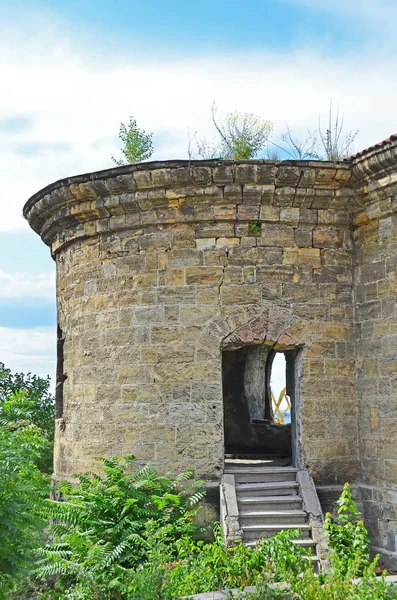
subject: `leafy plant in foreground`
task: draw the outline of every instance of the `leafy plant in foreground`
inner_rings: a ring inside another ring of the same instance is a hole
[[[44,378],[31,374],[13,373],[0,361],[0,418],[16,421],[25,421],[40,428],[43,438],[47,439],[48,443],[43,445],[41,455],[36,457],[38,466],[42,472],[51,474],[52,470],[55,414],[55,405],[54,398],[50,392],[50,377]],[[12,403],[13,414],[10,413],[11,407],[8,400],[13,396],[19,400]]]
[[[136,568],[148,560],[155,538],[154,532],[162,532],[163,538],[170,545],[183,535],[193,535],[197,529],[193,521],[206,492],[202,482],[194,481],[192,472],[185,473],[174,480],[158,475],[147,466],[135,473],[129,471],[135,457],[129,456],[125,458],[101,459],[104,478],[92,473],[86,473],[78,476],[79,483],[75,485],[66,482],[60,490],[64,498],[63,502],[47,501],[46,515],[52,519],[50,527],[51,544],[38,551],[40,556],[38,576],[49,582],[56,577],[56,589],[67,590],[70,598],[118,598],[125,597]]]
[[[37,465],[48,446],[48,440],[44,435],[42,430],[31,422],[31,412],[34,402],[28,399],[26,392],[13,393],[9,398],[2,397],[0,417],[0,598],[9,598],[8,593],[20,577],[27,573],[33,564],[33,551],[39,542],[45,520],[40,516],[39,510],[49,492],[49,486],[45,477],[40,471]]]
[[[342,573],[347,573],[352,564],[357,566],[357,572],[353,576],[360,576],[365,568],[369,566],[370,562],[369,537],[356,504],[353,499],[349,484],[345,483],[342,493],[337,502],[338,506],[338,522],[335,521],[330,513],[327,513],[325,521],[325,528],[329,542],[329,546],[334,554],[334,560],[340,561],[340,568]]]
[[[309,561],[303,556],[304,550],[300,547],[292,543],[292,539],[298,536],[299,532],[281,532],[272,538],[264,539],[253,549],[240,543],[230,547],[225,546],[222,532],[219,524],[214,525],[214,541],[209,543],[202,540],[196,541],[185,536],[176,542],[177,554],[173,561],[169,555],[165,567],[163,586],[164,598],[172,598],[221,589],[242,588],[251,585],[255,585],[265,572],[269,580],[275,581],[286,570],[291,569],[297,574],[309,567]],[[160,553],[151,555],[150,564],[145,571],[164,566],[164,557],[167,557],[167,547],[159,549]]]

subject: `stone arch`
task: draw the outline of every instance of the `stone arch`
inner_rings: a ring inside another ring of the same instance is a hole
[[[293,347],[300,348],[312,343],[319,335],[318,326],[308,321],[294,317],[292,310],[288,307],[272,306],[249,305],[244,307],[223,307],[220,315],[208,322],[201,334],[198,341],[198,345],[214,356],[219,356],[219,351],[237,348],[250,344],[265,344],[277,350],[281,350]]]

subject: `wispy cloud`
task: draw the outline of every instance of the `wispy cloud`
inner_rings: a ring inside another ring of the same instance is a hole
[[[35,299],[40,298],[49,300],[53,300],[55,295],[55,273],[52,272],[39,275],[31,275],[24,273],[8,273],[0,269],[0,299],[22,298],[29,299]]]
[[[344,114],[348,128],[361,130],[357,145],[364,148],[395,131],[395,98],[397,94],[397,57],[394,53],[374,54],[358,51],[343,58],[330,55],[323,56],[318,48],[299,48],[292,52],[275,54],[265,50],[180,56],[171,61],[151,58],[135,51],[124,55],[106,56],[103,50],[96,56],[83,48],[74,48],[67,30],[42,29],[36,37],[19,32],[14,36],[12,30],[2,31],[0,25],[0,71],[7,93],[2,99],[2,112],[8,123],[26,113],[27,98],[30,114],[35,116],[28,129],[0,127],[0,210],[3,217],[0,222],[0,232],[22,230],[26,225],[21,217],[22,206],[29,196],[45,185],[61,177],[111,166],[110,154],[118,155],[117,134],[120,122],[134,114],[142,128],[154,132],[155,158],[182,158],[187,156],[187,127],[209,137],[213,134],[209,110],[214,98],[221,110],[251,111],[274,121],[276,137],[280,135],[286,121],[298,135],[304,136],[307,128],[315,126],[319,112],[326,113],[330,97]],[[312,0],[288,0],[325,8],[329,3]],[[360,15],[369,12],[376,3],[363,2]],[[386,10],[390,3],[381,0],[381,8]],[[337,0],[329,6],[343,4]]]
[[[0,327],[0,361],[4,363],[7,367],[16,372],[31,372],[44,377],[48,375],[54,380],[56,364],[56,347],[55,332],[53,328],[17,329],[4,327]]]

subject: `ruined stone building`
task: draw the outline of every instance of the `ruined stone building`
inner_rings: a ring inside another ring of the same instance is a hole
[[[397,136],[393,136],[343,162],[291,161],[165,161],[126,166],[63,179],[36,193],[24,206],[24,216],[49,247],[57,267],[58,350],[55,476],[59,479],[97,466],[94,457],[134,453],[139,462],[150,462],[164,472],[194,468],[197,476],[207,479],[210,498],[215,497],[224,468],[225,455],[291,456],[294,467],[309,470],[324,508],[328,507],[346,480],[355,485],[374,545],[388,563],[397,564]],[[275,352],[286,356],[287,390],[292,402],[292,425],[274,424],[269,396],[269,379]]]

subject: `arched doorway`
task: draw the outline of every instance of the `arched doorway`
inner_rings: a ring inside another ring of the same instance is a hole
[[[266,458],[281,458],[296,463],[296,428],[295,401],[296,397],[295,382],[295,372],[297,351],[295,347],[283,350],[263,344],[254,344],[232,349],[227,349],[222,352],[222,369],[225,451],[226,456],[254,456]]]

